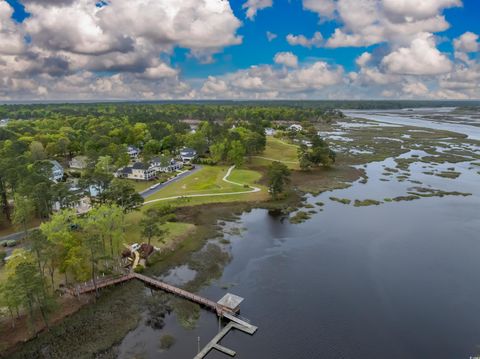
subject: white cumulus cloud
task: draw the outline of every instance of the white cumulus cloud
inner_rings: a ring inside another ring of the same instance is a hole
[[[318,47],[322,46],[323,42],[323,37],[321,33],[319,32],[315,32],[312,38],[308,38],[303,35],[298,35],[288,34],[286,38],[287,41],[290,45],[295,46],[297,45],[309,48],[314,47]]]
[[[382,63],[389,72],[398,74],[421,75],[434,75],[446,73],[450,71],[452,67],[451,61],[437,49],[432,35],[425,33],[419,34],[417,38],[413,40],[409,47],[403,47],[399,48],[383,58]]]
[[[281,64],[289,67],[293,67],[293,68],[298,66],[298,57],[292,53],[290,52],[281,52],[276,54],[274,58],[274,62],[277,64]]]

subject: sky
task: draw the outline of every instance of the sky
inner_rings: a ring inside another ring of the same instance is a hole
[[[141,0],[0,0],[0,101],[57,100],[158,100],[181,99],[480,99],[480,0]]]

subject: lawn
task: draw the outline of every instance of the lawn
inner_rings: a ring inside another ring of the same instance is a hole
[[[9,224],[4,221],[0,226],[0,237],[9,235],[14,233],[23,231],[24,230],[16,226]],[[34,228],[40,225],[41,221],[40,219],[35,218],[30,221],[27,226],[29,229]]]
[[[298,153],[297,155],[298,146],[291,144],[285,142],[279,139],[268,136],[267,138],[267,142],[265,150],[262,154],[257,156],[252,159],[252,165],[267,166],[273,161],[278,161],[283,162],[289,167],[293,169],[298,169]]]
[[[140,221],[143,215],[143,211],[136,211],[127,214],[125,219],[126,229],[126,243],[141,243],[146,241],[141,236],[141,232]],[[195,225],[189,223],[177,222],[168,222],[161,227],[167,231],[166,238],[164,245],[169,245],[174,241],[180,238],[189,234],[195,229]],[[159,247],[162,244],[156,239],[152,241],[152,245]]]
[[[204,166],[201,170],[167,186],[146,199],[146,201],[163,198],[178,196],[183,196],[201,194],[215,194],[235,192],[243,192],[251,189],[243,186],[225,182],[222,178],[227,174],[228,167],[224,166]],[[244,184],[252,185],[261,178],[261,174],[255,171],[242,169],[234,169],[228,179],[232,181]]]
[[[167,180],[171,174],[162,173],[158,175],[160,178],[155,180],[147,181],[139,181],[127,179],[123,179],[123,181],[133,184],[134,187],[136,192],[141,192],[146,190],[150,187],[157,183],[161,183]]]

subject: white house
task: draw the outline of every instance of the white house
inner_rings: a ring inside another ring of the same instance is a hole
[[[116,177],[125,178],[136,180],[142,180],[147,181],[152,179],[156,177],[157,171],[154,167],[145,164],[141,162],[135,162],[132,166],[128,166],[120,169],[116,172]]]
[[[275,130],[272,128],[266,128],[265,131],[265,135],[268,136],[274,136],[275,134]]]
[[[51,173],[50,180],[57,182],[62,180],[64,175],[64,170],[60,163],[55,160],[51,160],[49,161],[52,165],[52,168]]]
[[[303,127],[301,125],[297,124],[292,124],[292,125],[288,127],[288,131],[289,130],[293,131],[298,132],[303,130]]]
[[[128,146],[127,148],[127,152],[131,160],[135,160],[138,159],[139,153],[140,155],[140,151],[137,147],[133,146]]]
[[[183,163],[172,158],[170,159],[164,156],[157,156],[159,157],[154,157],[150,162],[151,167],[155,168],[158,172],[172,172],[178,170],[179,170],[183,167]]]
[[[69,163],[70,168],[75,169],[84,169],[87,167],[88,163],[88,158],[85,156],[77,156],[73,158],[72,159]]]
[[[180,152],[180,156],[183,162],[190,162],[194,160],[197,156],[197,152],[194,149],[190,148],[183,148]]]
[[[6,127],[9,121],[9,119],[7,118],[3,118],[5,119],[0,119],[0,127]]]

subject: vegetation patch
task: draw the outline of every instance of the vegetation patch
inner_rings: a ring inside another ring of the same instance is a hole
[[[299,224],[304,222],[311,218],[311,216],[308,212],[302,211],[298,211],[294,216],[290,217],[289,221],[293,224]]]
[[[330,200],[333,201],[347,205],[348,205],[352,202],[350,201],[352,200],[344,198],[340,198],[332,196],[333,197],[329,197]]]
[[[368,206],[379,205],[383,202],[371,199],[361,200],[356,199],[354,202],[354,206],[357,207]]]
[[[409,195],[407,196],[400,196],[392,198],[392,200],[397,202],[404,201],[411,201],[415,200],[420,199],[420,196],[416,195]]]
[[[165,334],[161,336],[160,341],[160,346],[159,344],[160,349],[164,350],[168,350],[169,349],[174,345],[176,341],[174,337],[173,336],[168,334]]]
[[[454,179],[458,178],[461,174],[460,172],[452,171],[444,171],[434,174],[439,177],[445,178]]]

